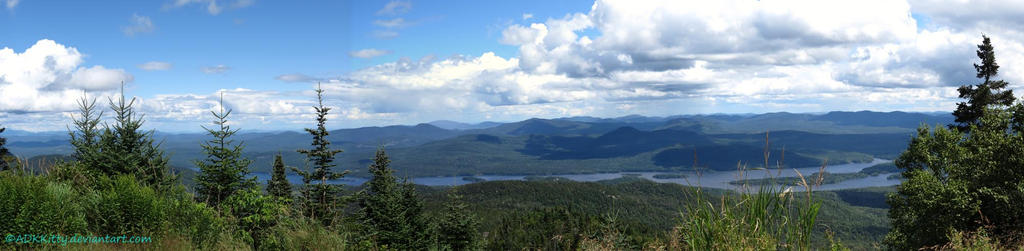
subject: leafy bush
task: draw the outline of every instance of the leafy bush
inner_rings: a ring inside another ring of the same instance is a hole
[[[238,191],[222,203],[224,211],[233,217],[233,221],[238,227],[238,232],[240,238],[248,243],[252,243],[253,248],[260,249],[263,245],[264,240],[270,233],[270,229],[277,225],[282,218],[288,216],[289,211],[287,206],[277,197],[263,195],[259,190],[253,189]]]
[[[87,217],[90,227],[96,234],[113,235],[142,235],[155,233],[163,229],[166,217],[165,202],[152,188],[140,184],[134,176],[128,175],[123,175],[108,179],[102,178],[95,193],[86,194],[84,198],[87,202],[87,208],[88,214],[97,217]]]

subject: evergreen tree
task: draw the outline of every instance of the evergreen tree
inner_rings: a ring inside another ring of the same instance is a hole
[[[144,184],[162,191],[176,183],[177,177],[170,170],[168,164],[169,160],[152,137],[153,131],[146,132],[142,131],[143,115],[135,113],[133,106],[136,99],[132,98],[129,102],[125,99],[122,86],[121,93],[116,103],[113,99],[108,99],[114,114],[114,121],[113,126],[105,125],[100,137],[98,154],[94,169],[104,174],[111,176],[126,174],[132,174]]]
[[[6,143],[6,139],[4,137],[0,137],[0,171],[9,170],[10,168],[9,164],[7,162],[7,156],[10,155],[10,154],[9,150],[5,147]],[[1,127],[0,128],[0,133],[3,133],[6,129],[7,128]]]
[[[431,228],[428,219],[424,213],[424,201],[419,197],[414,184],[406,178],[401,184],[402,189],[401,200],[405,225],[402,232],[405,237],[404,244],[404,249],[421,249],[432,243],[431,237],[436,237],[430,232]]]
[[[277,154],[274,161],[271,179],[268,182],[266,190],[268,195],[291,199],[291,185],[286,177],[286,169],[284,164],[282,158],[281,154]]]
[[[964,85],[958,88],[959,98],[968,100],[965,102],[959,102],[956,109],[953,113],[956,124],[950,125],[950,128],[956,128],[963,132],[969,132],[970,124],[976,124],[990,106],[1006,107],[1012,105],[1015,100],[1011,90],[1003,90],[1009,84],[1002,80],[993,80],[998,74],[999,65],[996,62],[994,50],[989,37],[983,36],[982,44],[979,44],[976,53],[981,60],[981,65],[974,64],[977,73],[976,77],[984,80],[983,82],[975,85]]]
[[[245,178],[249,173],[249,167],[251,161],[241,156],[244,146],[242,142],[236,144],[230,139],[239,129],[230,129],[227,118],[233,110],[224,111],[223,96],[221,96],[219,113],[211,111],[212,115],[217,119],[212,122],[218,127],[214,129],[202,127],[214,138],[201,144],[203,150],[208,157],[204,160],[195,160],[194,164],[202,171],[196,178],[197,185],[196,190],[201,201],[205,201],[209,204],[216,207],[223,201],[238,191],[252,189],[256,184],[255,178]]]
[[[98,127],[103,114],[102,110],[97,112],[95,104],[95,98],[89,101],[88,96],[84,95],[78,102],[79,108],[79,117],[72,116],[73,124],[76,126],[74,132],[69,128],[70,143],[75,148],[72,157],[88,170],[95,171],[95,168],[99,167],[100,149],[99,143],[101,132]]]
[[[447,194],[447,200],[445,208],[440,217],[438,225],[438,237],[441,244],[453,250],[474,250],[479,248],[481,238],[478,231],[479,224],[476,217],[470,213],[462,199],[455,188],[450,188]]]
[[[365,187],[359,194],[359,204],[362,210],[360,219],[364,226],[363,231],[364,238],[371,240],[377,244],[400,250],[419,249],[430,244],[427,223],[422,213],[423,203],[417,196],[413,185],[407,181],[403,183],[398,183],[390,166],[390,160],[386,153],[383,149],[378,149],[374,161],[368,168],[373,177],[367,182]]]
[[[293,171],[303,176],[302,203],[309,218],[320,219],[324,225],[332,225],[339,212],[339,208],[344,202],[340,195],[341,189],[340,185],[331,185],[326,182],[339,179],[345,176],[349,171],[337,173],[332,170],[333,165],[334,156],[343,150],[330,149],[330,143],[327,138],[329,134],[325,127],[328,112],[332,109],[323,105],[323,89],[318,85],[316,90],[318,104],[313,107],[316,112],[317,129],[305,129],[313,138],[312,149],[301,149],[296,152],[306,155],[307,159],[313,163],[313,168],[312,172],[292,168]],[[310,183],[315,181],[319,183]]]
[[[960,103],[955,113],[960,124],[953,127],[957,130],[938,128],[931,130],[926,126],[920,127],[916,136],[912,138],[907,148],[893,163],[902,170],[904,180],[887,199],[892,227],[884,242],[890,249],[903,250],[942,246],[949,243],[951,234],[983,230],[1002,243],[1018,243],[1020,234],[1024,232],[1024,177],[1024,141],[1024,104],[1018,103],[1006,109],[1014,100],[1010,91],[998,92],[1007,84],[1002,81],[991,81],[998,69],[989,39],[985,37],[977,52],[983,63],[974,67],[985,81],[974,88],[961,87],[961,98],[967,92],[970,105]]]

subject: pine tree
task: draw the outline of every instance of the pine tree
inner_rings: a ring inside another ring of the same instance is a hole
[[[72,116],[73,124],[76,126],[74,132],[69,128],[70,143],[75,147],[72,157],[88,170],[95,170],[98,166],[100,155],[100,148],[99,143],[101,132],[98,127],[103,113],[102,111],[97,112],[95,104],[95,98],[89,101],[88,96],[84,95],[78,102],[79,108],[79,117]]]
[[[401,249],[415,249],[423,247],[429,244],[427,223],[422,213],[423,208],[422,201],[417,197],[414,186],[407,181],[403,183],[398,183],[390,166],[390,160],[383,148],[377,150],[374,161],[368,168],[372,176],[359,196],[359,204],[362,210],[360,220],[364,226],[363,231],[364,238],[369,239],[379,245],[385,245],[390,248]]]
[[[447,194],[447,201],[438,224],[438,237],[441,244],[453,250],[473,250],[478,248],[480,243],[481,238],[478,231],[479,224],[475,216],[470,213],[467,209],[467,205],[462,201],[462,197],[458,193],[456,188],[451,188]]]
[[[271,179],[268,182],[266,190],[268,195],[291,199],[291,185],[286,177],[286,168],[283,162],[281,154],[277,154],[274,161]]]
[[[414,184],[406,178],[402,181],[401,200],[404,220],[406,224],[403,228],[402,235],[406,238],[402,241],[405,245],[403,249],[416,249],[424,247],[433,242],[430,238],[435,236],[429,232],[430,228],[428,219],[424,213],[424,202],[419,197]],[[402,248],[402,246],[397,247]]]
[[[363,233],[366,239],[371,239],[380,244],[395,244],[402,238],[400,231],[402,223],[402,211],[397,183],[389,167],[390,161],[383,149],[378,149],[373,162],[369,167],[369,172],[372,176],[358,196],[362,214],[360,219],[364,226]]]
[[[340,185],[332,185],[327,182],[339,179],[345,176],[349,171],[337,173],[332,171],[334,156],[343,150],[330,149],[330,143],[327,138],[329,134],[325,127],[328,112],[332,109],[323,105],[323,89],[318,85],[316,90],[318,104],[313,107],[316,112],[317,129],[305,129],[313,138],[312,149],[300,149],[296,152],[306,155],[307,159],[313,163],[313,170],[309,172],[292,167],[293,171],[303,176],[302,203],[309,218],[320,219],[324,225],[332,225],[339,212],[339,208],[344,202],[340,195],[341,189]],[[319,183],[310,183],[315,181]]]
[[[981,65],[973,64],[977,72],[976,77],[984,80],[984,82],[974,85],[963,85],[958,88],[959,98],[968,100],[965,102],[959,102],[956,109],[953,113],[956,123],[949,126],[951,128],[956,128],[963,132],[969,132],[970,125],[977,124],[989,106],[996,106],[1003,107],[1012,105],[1015,99],[1011,90],[1003,90],[1009,84],[1002,80],[993,80],[992,78],[998,75],[999,66],[996,62],[994,50],[989,37],[983,36],[982,44],[979,44],[976,53],[981,60]]]
[[[6,140],[4,137],[0,137],[0,171],[10,170],[10,167],[7,162],[7,156],[11,154],[10,153],[8,149],[6,147]],[[3,133],[6,129],[7,128],[1,127],[0,128],[0,133]]]
[[[213,138],[201,145],[208,158],[204,160],[195,160],[194,164],[202,171],[196,178],[197,185],[196,190],[201,201],[205,201],[209,204],[216,207],[223,201],[238,191],[251,189],[256,186],[255,178],[245,178],[249,173],[249,167],[251,161],[241,156],[245,145],[241,142],[236,144],[230,139],[239,129],[231,129],[226,118],[231,114],[232,110],[224,111],[223,96],[221,96],[219,113],[211,111],[212,115],[217,119],[212,122],[218,127],[213,129],[202,126]]]
[[[121,93],[116,103],[113,99],[108,99],[114,114],[114,121],[113,126],[105,125],[100,137],[99,146],[100,152],[94,168],[102,173],[110,176],[126,174],[132,174],[145,185],[152,186],[158,190],[164,190],[177,182],[177,177],[170,170],[168,164],[169,160],[152,137],[153,131],[146,132],[142,131],[143,115],[135,113],[133,106],[136,99],[132,98],[129,102],[125,99],[122,86]]]

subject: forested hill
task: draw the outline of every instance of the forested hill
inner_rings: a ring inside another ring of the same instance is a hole
[[[340,168],[354,170],[353,176],[365,176],[364,169],[378,146],[386,146],[392,154],[395,169],[402,175],[424,176],[495,174],[538,174],[625,171],[657,171],[691,168],[695,151],[698,164],[713,169],[733,169],[738,161],[755,164],[761,163],[766,133],[774,156],[782,156],[782,150],[786,151],[785,163],[791,166],[819,165],[826,158],[832,163],[866,161],[873,157],[891,159],[906,147],[907,141],[919,125],[945,125],[952,122],[952,116],[945,113],[861,112],[832,112],[821,114],[774,113],[742,115],[687,115],[663,117],[650,117],[634,115],[615,118],[574,117],[550,119],[532,119],[508,123],[486,122],[473,124],[448,121],[438,121],[410,126],[401,125],[334,130],[327,139],[346,152],[338,155]],[[302,157],[293,150],[308,147],[309,136],[299,132],[246,132],[243,127],[236,138],[246,143],[246,156],[254,160],[253,167],[256,172],[268,171],[274,154],[282,153],[287,165],[302,166]],[[13,153],[25,157],[71,153],[65,132],[33,133],[8,129],[8,146]],[[156,132],[154,138],[163,140],[162,147],[170,154],[172,167],[183,172],[190,172],[192,160],[201,158],[199,143],[206,138],[206,134],[194,133],[175,134]]]

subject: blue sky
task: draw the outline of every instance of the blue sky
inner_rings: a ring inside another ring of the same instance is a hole
[[[222,92],[240,127],[257,130],[293,130],[308,126],[312,89],[319,81],[328,92],[328,105],[336,108],[330,126],[347,127],[419,123],[443,119],[469,122],[518,120],[534,117],[651,115],[656,116],[701,113],[822,112],[835,110],[950,111],[956,106],[955,86],[972,82],[973,47],[984,33],[994,37],[1003,77],[1014,84],[1024,81],[1024,46],[1019,28],[1024,8],[1010,1],[940,3],[929,0],[891,1],[686,1],[322,1],[191,0],[95,2],[82,1],[0,0],[0,124],[20,130],[62,130],[82,93],[102,98],[116,94],[121,81],[126,82],[126,95],[137,97],[150,127],[167,131],[198,131]]]
[[[308,85],[287,85],[275,80],[275,76],[290,72],[317,75],[335,75],[405,57],[417,59],[428,55],[447,56],[460,54],[477,55],[491,51],[505,57],[515,56],[515,47],[498,44],[502,28],[512,23],[523,23],[523,13],[535,13],[535,18],[560,17],[568,13],[588,10],[592,2],[580,1],[516,1],[491,3],[478,1],[421,1],[399,14],[376,14],[390,1],[259,1],[243,8],[231,9],[232,1],[216,2],[226,8],[215,15],[208,12],[207,3],[194,3],[174,8],[171,1],[122,1],[99,4],[86,1],[53,2],[28,0],[19,2],[15,9],[0,11],[0,34],[4,34],[1,47],[23,50],[41,39],[50,39],[78,49],[88,56],[87,64],[129,69],[140,86],[132,90],[132,94],[144,96],[188,90],[192,92],[204,93],[239,87],[261,90],[306,90]],[[151,31],[142,31],[131,35],[125,34],[124,28],[133,26],[132,18],[137,15],[148,18],[153,24]],[[383,48],[393,53],[368,59],[350,57],[349,52],[367,48]],[[172,69],[164,71],[138,71],[135,66],[148,61],[172,62]],[[399,27],[387,28],[374,25],[376,20],[393,20],[400,18],[406,23]],[[224,65],[231,68],[222,74],[203,74],[201,67]],[[374,35],[376,31],[391,31],[398,34],[395,38],[381,39]]]

